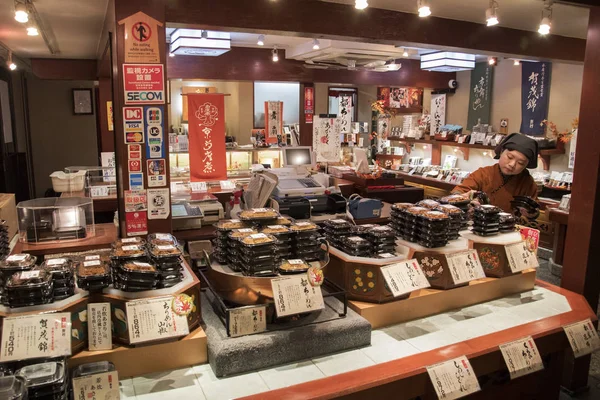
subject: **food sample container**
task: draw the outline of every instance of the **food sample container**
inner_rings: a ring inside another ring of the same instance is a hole
[[[410,208],[406,209],[405,213],[406,221],[412,221],[416,220],[418,216],[422,214],[430,211],[430,209],[423,207],[422,207],[415,206]]]
[[[287,227],[283,225],[268,225],[261,230],[261,233],[269,234],[275,237],[279,243],[283,243],[288,241],[292,239],[292,234],[291,230]]]
[[[157,246],[160,245],[171,245],[176,246],[178,243],[177,239],[172,234],[168,233],[155,233],[147,236],[148,242],[151,245]]]
[[[30,399],[39,399],[44,398],[59,399],[64,398],[67,390],[68,384],[66,368],[64,361],[53,361],[25,366],[15,372],[15,376],[23,377],[26,380],[28,389],[28,395]]]
[[[2,280],[7,281],[15,272],[31,270],[35,265],[38,258],[29,254],[14,254],[9,256],[4,260],[0,261],[0,273]]]
[[[73,264],[71,260],[67,258],[57,258],[55,259],[48,259],[43,262],[40,266],[35,268],[43,270],[51,274],[54,280],[71,278],[73,275]]]
[[[463,206],[467,206],[470,202],[471,201],[468,196],[469,195],[461,194],[453,194],[441,198],[440,201],[441,204],[449,204],[454,205],[459,207]]]
[[[235,229],[231,231],[228,235],[229,239],[233,239],[236,241],[247,236],[260,233],[257,230],[249,228],[242,228],[240,229]]]
[[[92,260],[90,261],[84,261],[79,264],[76,269],[77,285],[84,290],[95,291],[100,290],[103,288],[108,287],[111,282],[111,277],[109,265],[99,260]]]
[[[428,208],[428,209],[433,210],[440,206],[440,203],[434,200],[428,199],[424,199],[426,200],[422,200],[416,203],[416,206]]]
[[[53,299],[52,294],[53,294],[52,275],[42,270],[31,271],[23,271],[15,273],[7,280],[5,287],[5,302],[10,308],[28,306],[50,303]]]
[[[137,259],[141,258],[146,257],[147,253],[145,247],[141,245],[128,245],[120,247],[116,247],[112,250],[111,255],[112,260],[126,260]]]
[[[311,222],[297,222],[292,224],[290,228],[295,235],[295,239],[300,239],[309,237],[318,236],[319,234],[319,229],[317,225]]]
[[[252,209],[243,211],[239,214],[239,218],[243,221],[260,221],[271,220],[279,218],[280,214],[275,210],[271,208],[254,208]]]
[[[242,221],[238,219],[230,219],[228,220],[220,220],[215,226],[218,232],[219,231],[223,231],[227,232],[236,229],[248,228],[250,226],[249,225]]]
[[[10,375],[0,377],[0,398],[10,400],[24,400],[28,399],[28,393],[26,379],[21,376],[14,376]]]
[[[149,282],[156,281],[159,274],[157,268],[153,265],[148,263],[142,262],[134,262],[121,263],[118,271],[120,276],[124,276],[131,279],[143,282]]]
[[[278,269],[281,274],[293,274],[306,272],[311,267],[308,263],[301,259],[285,259],[280,262]]]

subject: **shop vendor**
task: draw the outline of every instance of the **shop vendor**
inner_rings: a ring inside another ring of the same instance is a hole
[[[537,186],[527,169],[533,169],[537,168],[538,150],[538,143],[524,135],[517,133],[511,133],[495,149],[495,158],[500,161],[495,165],[480,168],[473,172],[459,185],[454,188],[453,193],[472,193],[478,191],[482,191],[487,194],[490,203],[499,207],[507,212],[511,212],[510,202],[514,196],[526,196],[537,199]]]

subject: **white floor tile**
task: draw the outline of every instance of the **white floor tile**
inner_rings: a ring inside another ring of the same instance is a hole
[[[408,343],[422,352],[429,351],[438,348],[454,344],[460,341],[459,339],[452,335],[444,331],[439,331],[413,338],[407,340]]]
[[[305,382],[318,379],[325,377],[322,371],[311,361],[305,361],[303,362],[295,363],[259,371],[259,374],[270,389],[272,390],[294,385]]]
[[[327,356],[316,358],[312,360],[314,363],[325,375],[330,376],[346,372],[363,368],[376,364],[360,350],[353,350],[347,352],[339,353]]]
[[[440,328],[426,318],[424,319],[416,320],[391,326],[383,329],[386,334],[399,341],[415,338],[439,331]]]
[[[368,357],[376,363],[382,363],[410,356],[411,355],[419,353],[420,351],[406,341],[394,341],[396,342],[383,344],[375,346],[370,346],[360,350]]]
[[[136,399],[136,397],[133,385],[129,385],[120,385],[120,398],[124,400],[131,400]]]
[[[463,321],[451,327],[449,327],[444,331],[449,333],[461,341],[468,340],[477,337],[486,335],[494,332],[497,330],[495,328],[485,323],[485,321],[481,318],[475,318]]]
[[[522,317],[512,314],[510,311],[504,310],[503,311],[499,311],[490,316],[484,316],[479,319],[482,322],[490,326],[498,331],[509,329],[526,323]]]
[[[373,330],[371,333],[371,346],[377,346],[389,343],[396,343],[398,340],[391,336],[389,334],[382,330]]]
[[[187,367],[189,368],[184,368],[175,370],[159,372],[155,373],[148,374],[133,378],[132,382],[134,386],[159,380],[174,379],[179,377],[188,376],[195,377],[195,373],[191,367]]]
[[[526,320],[526,322],[531,322],[536,321],[556,315],[560,314],[558,311],[546,304],[535,304],[529,304],[519,307],[515,310],[511,310],[511,313],[519,316]]]
[[[137,400],[207,400],[199,384],[198,385],[190,386],[163,391],[137,395]]]
[[[217,378],[208,364],[198,366],[194,366],[193,368],[206,399],[211,400],[223,400],[246,396],[263,392],[268,391],[269,388],[257,372],[222,378]]]
[[[154,393],[167,392],[176,389],[194,387],[200,388],[199,384],[195,375],[185,375],[183,376],[176,376],[167,378],[163,378],[148,382],[140,383],[136,383],[134,380],[134,387],[136,396],[145,395],[145,394]]]

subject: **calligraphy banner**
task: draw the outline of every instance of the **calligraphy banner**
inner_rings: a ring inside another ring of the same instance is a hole
[[[283,102],[277,101],[265,101],[265,125],[266,139],[265,137],[267,143],[282,143],[283,121]]]
[[[352,97],[350,96],[345,96],[341,95],[338,97],[339,105],[338,103],[339,109],[338,107],[339,113],[338,115],[339,131],[341,137],[344,142],[346,137],[341,135],[345,135],[353,133],[351,127],[352,123],[353,110]]]
[[[470,96],[467,129],[470,130],[479,123],[486,124],[490,123],[491,106],[493,83],[493,67],[486,62],[481,63],[476,63],[475,69],[471,71]]]
[[[317,162],[338,162],[340,159],[341,146],[339,130],[339,126],[336,118],[322,118],[318,116],[315,116],[313,126],[313,149],[316,153]]]
[[[547,118],[548,112],[551,69],[551,63],[547,62],[522,62],[522,120],[520,130],[521,133],[529,135],[544,135],[545,129],[541,122]]]
[[[445,125],[446,109],[446,94],[437,94],[431,96],[431,124],[430,133],[432,134],[439,133],[441,127]]]
[[[204,181],[227,180],[225,136],[224,94],[187,94],[189,116],[189,136],[190,182]]]

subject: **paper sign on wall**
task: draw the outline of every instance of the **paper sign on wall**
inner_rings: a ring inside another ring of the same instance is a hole
[[[563,327],[573,351],[575,358],[590,354],[600,348],[600,339],[597,332],[590,319],[571,324]]]
[[[125,62],[131,62],[160,63],[160,58],[158,36],[159,36],[158,27],[164,25],[155,19],[140,11],[119,21],[119,25],[124,25],[124,52]]]
[[[311,286],[306,275],[294,275],[296,276],[284,277],[271,280],[271,284],[273,292],[277,316],[280,317],[314,311],[324,308],[324,303],[321,288]]]
[[[164,133],[164,110],[163,106],[144,106],[145,125],[147,141],[146,150],[147,158],[165,158]]]
[[[186,335],[189,333],[189,329],[186,316],[176,314],[172,308],[174,297],[172,296],[132,301],[127,302],[126,307],[127,322],[129,333],[130,343],[134,344],[151,341]]]
[[[514,273],[522,271],[526,269],[537,268],[539,265],[536,255],[529,249],[526,242],[522,241],[517,243],[506,245],[505,249],[511,271]]]
[[[266,330],[266,306],[249,306],[235,309],[229,311],[229,334],[231,337],[235,337],[252,334],[263,332]]]
[[[512,380],[513,379],[544,369],[544,367],[539,352],[535,343],[531,336],[504,344],[500,346],[500,349],[509,371]]]
[[[123,123],[125,143],[127,144],[138,143],[144,143],[143,107],[123,107]]]
[[[408,261],[387,265],[380,268],[382,274],[388,286],[394,297],[397,297],[416,290],[430,287],[430,285],[422,270],[415,259],[413,259]]]
[[[125,212],[126,220],[126,230],[127,236],[131,236],[144,235],[148,233],[147,215],[147,211],[141,211],[137,212]]]
[[[148,189],[148,219],[167,219],[170,214],[170,195],[168,187],[167,189]]]
[[[96,399],[109,400],[116,400],[120,398],[119,380],[117,371],[113,371],[96,374],[75,378],[72,381],[74,398],[78,400]]]
[[[0,353],[0,361],[4,362],[34,358],[46,358],[71,355],[71,313],[54,313],[53,314],[33,315],[18,317],[8,317],[4,319],[2,329],[2,339]]]
[[[130,173],[129,176],[129,188],[132,190],[141,190],[144,188],[144,184],[143,173]]]
[[[111,313],[111,308],[110,303],[89,303],[87,307],[88,335],[89,351],[104,350],[108,350],[112,349],[112,336]]]
[[[146,190],[128,190],[124,192],[125,212],[132,212],[143,211],[147,209],[147,194]]]
[[[131,144],[127,146],[128,148],[128,159],[131,160],[141,160],[141,145],[137,144]]]
[[[451,400],[460,398],[472,393],[477,392],[481,390],[476,376],[466,355],[461,357],[434,365],[427,367],[427,371],[439,399]]]
[[[125,97],[125,104],[164,104],[165,100],[164,93],[164,73],[162,64],[123,64],[124,93]]]
[[[460,252],[446,255],[446,257],[453,281],[455,285],[465,283],[477,279],[485,278],[485,273],[476,251],[477,250],[467,250],[469,251]]]
[[[147,160],[148,187],[161,187],[167,185],[165,159],[158,159],[154,160]]]

